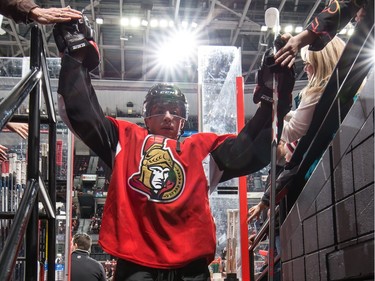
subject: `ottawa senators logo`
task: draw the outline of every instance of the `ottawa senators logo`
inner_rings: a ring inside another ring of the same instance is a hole
[[[132,175],[129,179],[129,185],[135,190],[147,196],[150,201],[161,202],[171,202],[177,199],[184,188],[185,182],[185,175],[180,163],[175,160],[169,148],[165,147],[165,138],[158,136],[151,135],[146,137],[143,145],[141,162],[138,172]]]

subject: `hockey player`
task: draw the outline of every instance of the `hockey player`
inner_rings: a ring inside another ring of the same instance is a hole
[[[201,162],[209,155],[218,172],[216,182],[222,181],[256,171],[268,164],[270,159],[272,104],[269,98],[262,99],[263,86],[258,87],[257,93],[260,97],[260,107],[238,136],[232,135],[219,135],[212,133],[197,133],[180,142],[179,138],[188,117],[188,106],[185,96],[177,86],[170,84],[157,84],[148,91],[144,101],[144,128],[130,122],[105,116],[99,104],[89,76],[89,71],[94,68],[99,60],[92,34],[86,20],[64,24],[55,25],[55,39],[61,52],[65,52],[62,63],[58,89],[60,114],[75,134],[99,156],[113,171],[104,210],[99,242],[105,252],[118,258],[114,281],[135,280],[207,280],[209,276],[208,265],[214,258],[216,242],[214,222],[210,211],[208,195],[209,184]],[[293,72],[286,67],[277,72],[279,99],[279,121],[290,110],[291,94],[294,84]]]

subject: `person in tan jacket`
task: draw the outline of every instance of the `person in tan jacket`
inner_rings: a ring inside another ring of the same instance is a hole
[[[13,20],[18,23],[22,22],[25,23],[29,23],[34,21],[43,24],[49,24],[63,22],[67,22],[72,20],[81,18],[82,13],[69,7],[59,8],[51,7],[53,8],[42,8],[37,5],[33,0],[0,0],[0,14]]]

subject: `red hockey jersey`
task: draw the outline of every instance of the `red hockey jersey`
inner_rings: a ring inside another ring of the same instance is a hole
[[[100,244],[106,252],[117,257],[148,267],[163,268],[179,268],[199,258],[206,258],[208,263],[213,260],[216,246],[216,238],[215,225],[210,211],[208,195],[208,184],[202,163],[205,157],[230,135],[218,135],[211,133],[198,133],[184,140],[181,144],[181,152],[176,152],[176,140],[148,134],[147,130],[135,124],[110,118],[118,129],[119,139],[115,156],[111,181],[105,206],[100,235]]]

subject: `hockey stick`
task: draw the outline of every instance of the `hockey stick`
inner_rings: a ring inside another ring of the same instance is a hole
[[[277,87],[276,82],[275,73],[273,73],[273,95],[272,128],[271,158],[271,180],[270,201],[269,208],[270,212],[269,225],[269,238],[268,261],[268,281],[274,281],[274,270],[275,228],[275,216],[276,176],[276,157],[278,133],[278,127],[277,125],[278,121],[277,114],[278,100]],[[265,23],[268,28],[273,28],[275,33],[274,40],[275,42],[279,29],[279,12],[277,8],[271,7],[266,10],[265,15]],[[276,48],[274,45],[274,55],[276,52]]]

